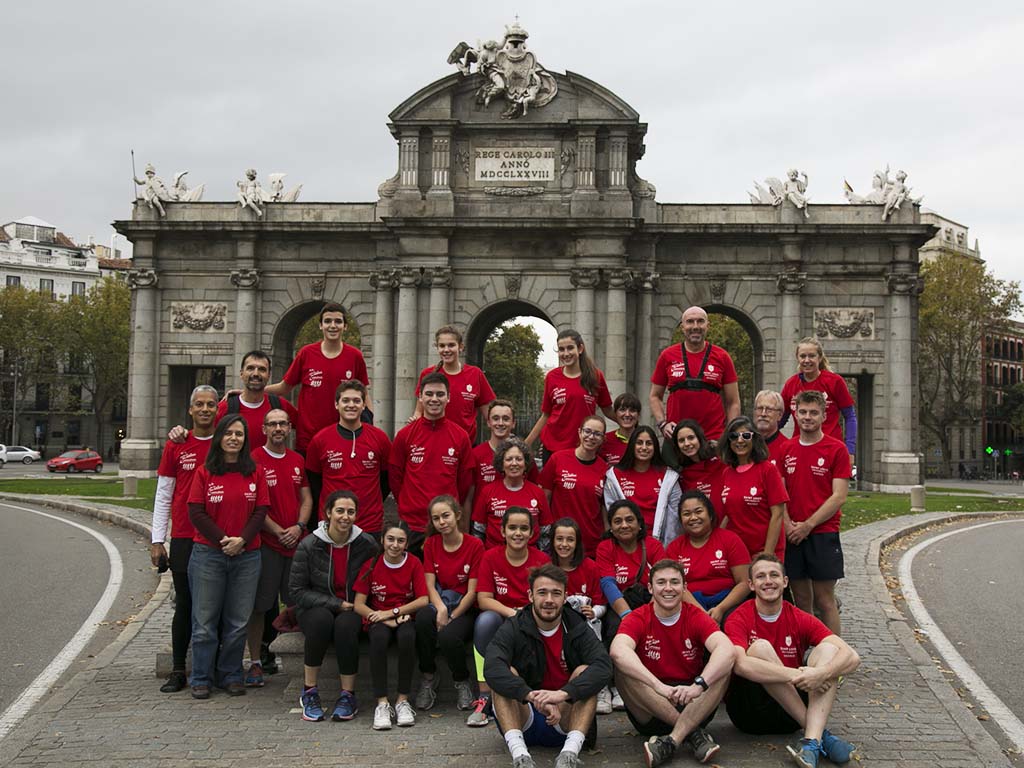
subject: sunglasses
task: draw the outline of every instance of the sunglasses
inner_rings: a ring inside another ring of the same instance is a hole
[[[730,432],[728,435],[728,439],[731,441],[738,439],[749,440],[753,439],[754,433],[750,431],[743,431],[741,432]]]

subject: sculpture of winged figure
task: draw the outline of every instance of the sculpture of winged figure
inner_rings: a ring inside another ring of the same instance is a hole
[[[145,200],[151,209],[155,208],[162,218],[167,214],[162,203],[177,200],[172,192],[156,174],[155,167],[151,164],[147,164],[144,173],[145,179],[141,180],[136,177],[134,179],[135,184],[143,187],[138,198]]]
[[[896,173],[895,181],[887,188],[885,198],[882,217],[883,222],[887,220],[895,211],[899,210],[902,203],[909,201],[913,204],[919,204],[923,197],[913,198],[910,195],[911,188],[905,185],[907,174],[901,170]]]
[[[872,179],[872,191],[863,196],[856,195],[851,185],[844,178],[844,195],[848,202],[852,204],[884,204],[885,200],[886,190],[892,183],[889,177],[889,166],[887,165],[884,171],[880,170],[876,171]]]
[[[255,169],[250,168],[245,171],[245,179],[237,182],[239,203],[241,208],[248,208],[255,212],[258,217],[262,218],[264,213],[262,205],[270,201],[271,195],[263,190],[256,178],[257,174]]]
[[[205,184],[201,184],[190,189],[185,183],[184,178],[188,173],[188,171],[183,171],[175,174],[174,179],[174,184],[172,192],[175,201],[182,202],[196,202],[201,201],[205,188]]]
[[[787,173],[787,179],[785,183],[776,177],[769,177],[765,179],[767,189],[755,180],[754,185],[757,194],[747,191],[752,204],[758,204],[778,206],[787,199],[797,208],[803,211],[805,218],[810,217],[807,206],[809,199],[806,195],[806,191],[809,180],[806,173],[802,173],[792,168]]]
[[[283,173],[273,173],[268,175],[270,186],[270,194],[268,202],[296,202],[302,189],[302,184],[297,185],[286,192],[283,181],[287,174]]]

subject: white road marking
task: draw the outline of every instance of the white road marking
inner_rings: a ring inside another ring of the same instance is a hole
[[[1024,750],[1024,724],[984,682],[955,648],[928,613],[914,585],[911,570],[914,558],[927,547],[946,538],[981,528],[1009,523],[1020,523],[1020,520],[1005,520],[978,524],[947,532],[923,541],[908,550],[900,561],[898,573],[903,595],[908,607],[921,628],[927,632],[928,638],[942,656],[948,666],[963,682],[966,687],[1019,750]]]
[[[106,551],[109,562],[109,577],[107,585],[95,607],[76,633],[50,663],[0,716],[0,740],[4,739],[37,702],[42,698],[85,648],[92,638],[113,604],[123,581],[123,563],[116,546],[104,535],[76,522],[36,510],[10,504],[1,504],[6,507],[56,520],[84,531],[99,541]]]

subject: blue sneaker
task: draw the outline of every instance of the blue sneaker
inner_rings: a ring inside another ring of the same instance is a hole
[[[313,722],[323,721],[325,717],[324,712],[317,687],[313,687],[301,694],[300,701],[300,705],[302,708],[302,720]]]
[[[796,748],[787,745],[787,749],[792,757],[795,763],[803,768],[817,768],[818,764],[819,756],[821,752],[821,743],[816,739],[802,738]]]
[[[352,692],[348,691],[342,691],[336,702],[331,717],[335,722],[352,720],[358,711],[358,704],[356,698]]]
[[[821,750],[823,755],[835,764],[845,764],[850,760],[855,749],[854,745],[843,739],[832,734],[826,729],[823,733],[821,741]]]

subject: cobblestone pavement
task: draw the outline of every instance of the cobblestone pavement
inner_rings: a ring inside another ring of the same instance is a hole
[[[155,655],[168,645],[171,610],[169,579],[165,577],[151,604],[89,668],[61,684],[0,747],[0,766],[56,765],[165,766],[184,764],[222,768],[239,766],[267,768],[315,763],[338,765],[463,765],[471,754],[477,763],[511,764],[504,743],[493,726],[469,730],[447,696],[431,713],[420,713],[415,727],[380,733],[371,730],[372,704],[364,692],[361,712],[351,723],[305,723],[295,711],[301,682],[294,668],[269,678],[266,688],[236,699],[217,694],[208,702],[193,702],[186,692],[170,696],[159,693],[154,671]],[[1011,766],[995,741],[961,702],[927,653],[917,643],[904,617],[893,607],[878,566],[880,547],[909,527],[927,525],[948,516],[934,513],[883,521],[843,534],[848,576],[839,587],[843,603],[844,636],[863,656],[862,668],[843,683],[831,722],[833,729],[858,745],[861,764],[889,768]],[[732,727],[722,707],[710,730],[723,746],[716,759],[721,766],[749,767],[790,765],[785,737],[745,737]],[[643,765],[640,739],[631,730],[627,719],[619,713],[599,718],[599,750],[582,756],[587,766]],[[148,513],[90,503],[90,507],[146,525]],[[550,765],[556,756],[552,750],[534,749],[537,765]],[[696,764],[684,747],[674,764]],[[333,698],[334,688],[329,682],[324,685],[325,702]]]

